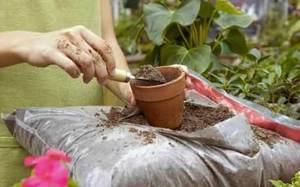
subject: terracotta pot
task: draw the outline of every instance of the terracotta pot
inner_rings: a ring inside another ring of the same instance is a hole
[[[131,81],[131,87],[136,100],[138,106],[144,114],[150,124],[157,127],[161,127],[166,128],[175,129],[179,127],[181,123],[183,118],[184,100],[185,78],[185,73],[177,68],[171,67],[160,67],[158,68],[165,77],[168,82],[164,84],[156,85],[150,85],[146,82],[136,81]]]

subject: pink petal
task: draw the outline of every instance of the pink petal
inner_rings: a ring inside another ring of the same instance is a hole
[[[65,168],[61,168],[57,170],[55,170],[57,171],[53,173],[52,177],[51,182],[59,185],[60,186],[66,186],[68,182],[68,178],[69,174],[68,170]]]
[[[37,164],[36,164],[34,169],[35,171],[35,177],[37,177],[49,185],[49,187],[65,187],[67,186],[68,178],[68,171],[60,161],[54,160],[47,160],[49,161],[40,162]]]
[[[30,177],[22,181],[22,187],[45,187],[45,184],[42,183],[44,183],[40,178],[33,176]]]
[[[42,161],[37,164],[36,164],[34,169],[35,171],[35,175],[39,176],[43,176],[47,174],[48,176],[48,173],[52,173],[57,172],[60,168],[64,168],[64,166],[61,162],[56,160],[51,160],[50,159]]]
[[[32,166],[36,164],[38,162],[38,158],[40,157],[33,156],[30,156],[26,157],[24,161],[24,165],[28,167],[28,166]]]
[[[70,156],[69,158],[63,151],[53,149],[49,149],[46,154],[50,159],[57,160],[61,160],[67,162],[71,162]]]

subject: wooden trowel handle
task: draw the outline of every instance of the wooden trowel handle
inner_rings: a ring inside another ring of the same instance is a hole
[[[112,73],[109,78],[111,80],[121,82],[128,82],[133,79],[135,79],[135,78],[131,73],[124,70],[118,69],[116,68]]]

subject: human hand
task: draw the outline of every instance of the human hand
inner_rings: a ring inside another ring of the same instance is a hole
[[[25,61],[34,66],[43,67],[50,65],[56,65],[65,71],[73,78],[78,78],[82,72],[83,76],[83,81],[86,83],[90,82],[95,76],[100,84],[106,84],[108,76],[111,74],[115,67],[115,63],[110,46],[101,38],[89,30],[82,26],[75,26],[75,27],[47,33],[22,32],[24,31],[14,32],[16,36],[14,38],[15,50],[24,62]]]

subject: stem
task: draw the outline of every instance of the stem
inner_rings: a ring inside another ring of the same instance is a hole
[[[192,26],[189,27],[190,30],[187,32],[191,33],[189,39],[189,43],[192,44],[193,40],[193,34],[192,36],[193,30]]]
[[[190,46],[183,32],[182,31],[182,30],[178,24],[176,24],[180,34],[183,39],[185,44],[187,47],[188,48],[190,48]]]
[[[212,49],[213,52],[217,46],[218,45],[220,40],[222,37],[222,33],[219,33],[217,39],[216,37],[215,43]]]
[[[166,36],[164,39],[166,42],[167,43],[171,43],[171,42]]]
[[[193,41],[196,47],[197,45],[198,47],[199,35],[198,37],[198,32],[196,28],[195,23],[192,25],[193,35]]]
[[[209,29],[211,25],[214,17],[217,12],[218,11],[214,10],[210,18],[209,19],[208,23],[208,27]]]
[[[203,22],[203,30],[202,39],[203,41],[201,42],[205,43],[207,39],[207,29],[208,25],[206,17]]]
[[[206,29],[206,36],[208,36],[209,31],[214,17],[217,12],[218,11],[214,10],[210,18],[209,19]]]
[[[202,28],[202,24],[200,22],[199,31],[199,44],[201,47],[203,39],[202,38],[202,32],[203,32]]]

